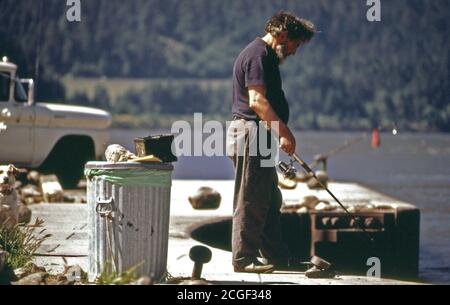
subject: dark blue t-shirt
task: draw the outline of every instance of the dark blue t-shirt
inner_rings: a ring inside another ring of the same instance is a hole
[[[289,117],[289,108],[282,87],[281,77],[279,69],[279,60],[274,50],[260,38],[257,38],[252,42],[240,53],[235,62],[233,70],[233,101],[232,108],[233,116],[249,120],[257,120],[259,119],[255,112],[249,106],[248,87],[252,85],[263,85],[266,89],[266,97],[275,112],[283,122],[287,124]]]

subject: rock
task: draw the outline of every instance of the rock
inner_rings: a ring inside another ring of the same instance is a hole
[[[83,281],[84,278],[86,278],[86,272],[78,265],[73,265],[75,266],[70,266],[66,267],[66,271],[64,272],[64,276],[66,277],[68,281],[79,282]]]
[[[348,207],[346,206],[348,212],[350,213],[354,213],[359,212],[359,209],[355,206],[350,206]]]
[[[27,198],[23,198],[23,203],[28,206],[31,205],[38,203],[39,203],[43,202],[43,198],[42,197],[42,201],[36,202],[34,198],[33,197],[29,197]]]
[[[71,286],[75,284],[75,282],[67,280],[60,280],[62,281],[58,281],[57,280],[56,285],[61,286]]]
[[[329,179],[327,173],[323,171],[318,171],[316,174],[316,176],[321,183],[325,185],[323,186],[327,186],[328,180]],[[312,177],[308,180],[307,185],[309,189],[321,189],[323,189],[322,188],[318,181],[313,177]]]
[[[15,269],[14,272],[15,276],[20,279],[30,274],[42,272],[42,273],[46,273],[46,269],[44,267],[40,267],[31,262],[29,262],[23,267]]]
[[[296,177],[296,181],[301,183],[305,183],[306,182],[311,178],[311,175],[307,173],[303,172],[297,172]]]
[[[63,190],[59,182],[57,177],[54,175],[48,175],[46,176],[41,176],[40,178],[41,182],[41,186],[43,193],[44,197],[44,201],[48,203],[59,203],[63,202],[64,198],[64,195]]]
[[[210,285],[212,284],[206,281],[207,280],[198,279],[196,280],[185,280],[179,283],[179,285]]]
[[[22,187],[19,191],[20,196],[23,202],[27,205],[35,204],[40,203],[44,201],[44,198],[40,188],[37,186],[30,184],[25,185],[27,186]]]
[[[74,285],[75,282],[67,279],[67,277],[61,274],[59,274],[54,281],[55,281],[52,285],[64,286],[69,285]]]
[[[300,204],[302,206],[304,206],[308,208],[309,209],[314,209],[316,206],[320,201],[316,196],[305,196]]]
[[[76,202],[76,197],[64,194],[63,201],[65,203],[72,203]]]
[[[308,208],[304,207],[300,207],[300,208],[296,210],[296,213],[301,214],[308,213],[309,209],[308,211]]]
[[[330,205],[330,202],[325,200],[321,200],[315,196],[306,196],[297,204],[292,205],[283,207],[282,210],[285,211],[294,211],[298,213],[304,213],[314,209],[319,210],[334,210],[335,208],[334,206]]]
[[[335,208],[330,206],[330,202],[329,202],[325,200],[320,200],[318,197],[310,195],[312,196],[305,196],[298,204],[290,205],[282,207],[283,212],[284,211],[288,211],[300,213],[305,213],[309,211],[310,210],[318,209],[319,210],[323,209],[327,210],[327,209],[331,210]]]
[[[216,191],[209,187],[201,187],[197,192],[195,195],[191,196],[188,197],[188,199],[193,208],[199,210],[215,209],[219,208],[221,201],[221,195]]]
[[[317,171],[316,175],[321,182],[326,183],[327,183],[329,178],[328,179],[328,175],[327,172],[323,171]]]
[[[27,175],[27,179],[29,183],[33,185],[38,186],[40,185],[40,176],[39,172],[35,171],[30,171]]]
[[[13,285],[44,285],[46,284],[45,281],[48,276],[48,273],[44,272],[37,272],[39,273],[34,273],[27,276],[23,278],[18,281],[13,283]]]
[[[32,213],[30,209],[24,205],[23,204],[19,204],[18,214],[19,213],[18,219],[18,223],[21,224],[28,224],[31,220]]]
[[[297,182],[293,180],[289,179],[286,179],[283,174],[277,173],[278,175],[278,186],[283,189],[295,189],[297,186]]]
[[[315,206],[315,210],[324,211],[329,211],[334,210],[337,208],[329,203],[330,202],[324,201],[322,201]]]
[[[132,284],[135,285],[152,285],[153,283],[153,282],[149,277],[145,276],[141,277],[136,281]]]
[[[353,204],[355,205],[348,206],[347,209],[350,213],[354,213],[364,211],[364,212],[368,212],[375,209],[375,208],[376,207],[371,204]]]
[[[20,279],[28,275],[29,273],[30,275],[30,271],[27,268],[23,267],[19,268],[18,268],[14,270],[14,273],[17,278]]]
[[[374,205],[370,204],[366,204],[364,208],[367,210],[374,210],[376,207]]]
[[[113,144],[108,146],[105,152],[105,155],[107,162],[113,162],[111,163],[121,162],[125,162],[131,159],[136,158],[136,155],[132,153],[122,146],[117,144]]]
[[[170,231],[169,234],[169,236],[173,238],[184,239],[189,239],[190,237],[190,236],[187,232],[181,231]]]
[[[42,194],[39,187],[31,184],[28,184],[26,185],[20,189],[20,194],[23,198],[36,197],[41,197],[42,199]]]
[[[45,267],[41,267],[36,265],[33,263],[29,263],[31,267],[31,273],[42,272],[46,272],[46,271]]]

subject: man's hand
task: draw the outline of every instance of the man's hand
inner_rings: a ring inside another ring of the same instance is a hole
[[[287,132],[285,132],[285,135],[281,135],[280,133],[280,148],[290,156],[294,154],[295,153],[296,145],[296,141],[291,131],[287,128]]]

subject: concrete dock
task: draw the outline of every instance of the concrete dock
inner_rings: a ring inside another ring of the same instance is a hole
[[[168,273],[173,277],[190,277],[194,263],[189,259],[189,251],[192,246],[201,244],[186,233],[188,228],[194,224],[205,220],[231,216],[234,181],[204,180],[174,180],[171,193],[170,222],[167,269]],[[69,265],[79,264],[84,270],[88,270],[88,245],[87,204],[41,204],[32,206],[33,218],[40,218],[45,221],[44,226],[52,237],[44,242],[37,254],[34,261],[39,265],[44,266],[50,273],[62,272],[64,263],[63,256]],[[212,251],[212,261],[203,266],[202,278],[215,284],[290,284],[333,285],[379,285],[420,284],[416,282],[409,282],[371,277],[344,275],[339,275],[333,279],[308,279],[302,272],[276,272],[272,274],[250,274],[233,272],[230,252],[210,247]],[[331,182],[328,188],[345,204],[377,204],[408,207],[410,205],[356,184]],[[222,202],[220,208],[216,210],[199,211],[192,208],[188,201],[188,196],[194,194],[201,186],[208,186],[218,191],[222,197]],[[325,191],[317,191],[308,189],[305,184],[299,184],[295,190],[282,190],[285,205],[296,204],[305,196],[313,195],[323,200],[333,201]]]

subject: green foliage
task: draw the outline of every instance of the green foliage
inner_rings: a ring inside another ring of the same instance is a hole
[[[0,6],[0,55],[7,54],[22,68],[22,75],[33,76],[38,46],[40,41],[40,84],[50,79],[54,84],[41,90],[41,96],[53,100],[65,97],[57,78],[64,76],[101,78],[164,79],[171,84],[160,83],[150,88],[130,88],[117,96],[109,86],[103,91],[85,93],[88,101],[81,95],[79,103],[110,109],[117,114],[161,113],[183,115],[200,109],[204,113],[230,114],[231,87],[216,87],[206,88],[200,83],[214,79],[230,80],[234,60],[240,51],[255,37],[263,35],[264,24],[268,17],[280,9],[290,10],[313,21],[321,32],[307,45],[300,48],[297,56],[290,58],[282,67],[285,92],[291,106],[291,121],[294,127],[319,129],[328,128],[364,128],[385,121],[396,121],[399,127],[450,131],[450,116],[448,109],[450,102],[450,2],[446,0],[408,0],[382,1],[382,21],[371,23],[366,20],[367,1],[330,0],[274,1],[234,0],[222,1],[200,0],[135,0],[127,2],[116,0],[82,1],[81,23],[69,23],[66,19],[66,2],[57,0],[2,0]],[[183,79],[198,79],[198,84],[185,85]],[[39,16],[41,3],[43,7],[41,20]],[[78,102],[72,93],[71,101]]]
[[[139,266],[133,267],[121,273],[116,272],[112,270],[111,263],[107,263],[104,268],[100,276],[95,280],[95,284],[102,285],[125,285],[130,284],[138,279],[136,274],[136,270]]]
[[[17,225],[11,228],[7,228],[6,226],[0,228],[0,248],[8,252],[7,265],[12,269],[23,267],[31,260],[33,255],[43,242],[51,236],[51,234],[44,234],[45,229],[35,232],[40,228],[44,222],[40,219],[36,219],[35,223],[22,227]]]

